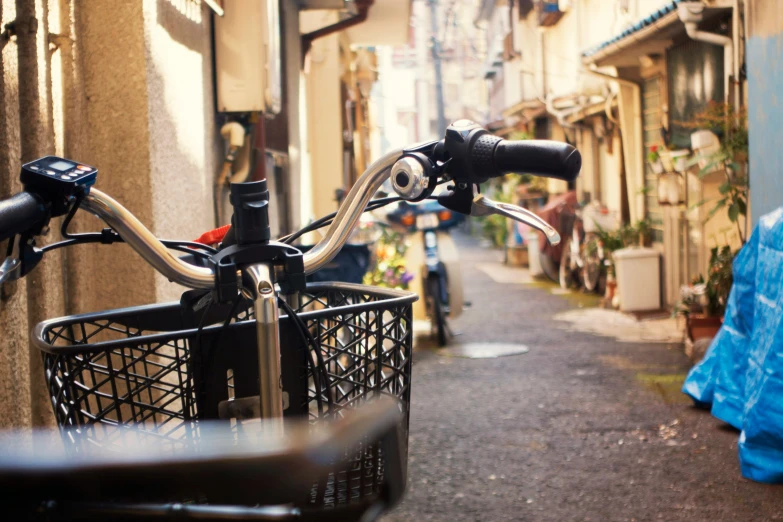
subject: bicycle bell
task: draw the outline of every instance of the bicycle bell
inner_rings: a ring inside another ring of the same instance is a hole
[[[420,201],[432,194],[437,182],[437,176],[433,175],[432,165],[430,159],[423,155],[416,153],[407,154],[395,162],[391,170],[391,183],[396,193],[403,199],[409,201]]]

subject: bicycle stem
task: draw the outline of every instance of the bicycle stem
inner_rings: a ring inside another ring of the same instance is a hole
[[[256,323],[257,343],[259,371],[260,405],[260,415],[262,419],[283,418],[283,396],[281,372],[281,355],[279,325],[279,315],[276,292],[274,287],[272,266],[264,264],[254,264],[243,269],[244,288],[252,292],[254,299],[254,307]],[[282,429],[282,423],[276,423],[271,426],[275,429]]]

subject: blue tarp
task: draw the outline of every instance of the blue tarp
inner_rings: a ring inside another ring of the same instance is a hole
[[[682,389],[700,406],[711,406],[713,415],[740,430],[739,453],[742,474],[747,478],[761,482],[783,484],[783,207],[762,217],[748,242],[738,254],[733,263],[734,281],[727,304],[723,325],[702,361],[691,370]]]

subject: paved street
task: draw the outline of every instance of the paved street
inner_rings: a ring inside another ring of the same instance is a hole
[[[419,351],[414,368],[408,492],[405,502],[384,521],[490,521],[513,520],[546,521],[632,521],[661,520],[716,521],[783,520],[783,487],[759,485],[741,478],[736,454],[737,432],[727,428],[704,411],[693,409],[678,390],[689,363],[677,344],[622,343],[611,338],[564,330],[551,316],[575,307],[575,301],[554,295],[539,285],[496,283],[475,265],[500,261],[498,253],[481,250],[476,242],[460,236],[466,297],[474,305],[452,324],[455,330],[465,333],[454,342],[515,342],[529,346],[528,354],[495,359],[469,359],[439,356],[430,351]]]

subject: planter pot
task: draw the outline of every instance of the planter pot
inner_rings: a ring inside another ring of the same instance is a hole
[[[664,171],[669,172],[674,171],[674,162],[672,157],[670,151],[664,150],[659,153],[660,159],[662,163]]]
[[[716,336],[723,322],[723,317],[713,316],[707,316],[699,314],[690,314],[687,319],[687,329],[689,338],[693,341],[697,341],[699,339],[710,339]]]
[[[506,258],[507,262],[510,266],[527,267],[529,263],[528,249],[527,245],[506,246]]]
[[[671,151],[671,157],[675,171],[681,173],[685,172],[687,170],[688,158],[690,154],[690,151],[686,149],[680,149],[682,150]]]
[[[660,158],[653,162],[649,162],[649,164],[654,174],[659,175],[663,173],[664,171],[664,166]]]
[[[614,298],[616,291],[617,285],[616,281],[607,280],[606,284],[605,297],[606,301],[610,303]]]

